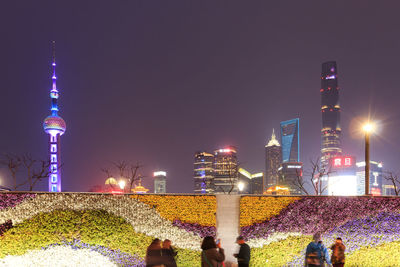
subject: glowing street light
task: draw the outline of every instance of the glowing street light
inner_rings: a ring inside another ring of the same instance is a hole
[[[365,195],[369,195],[369,187],[370,169],[370,148],[369,150],[370,144],[370,134],[373,133],[374,127],[374,125],[370,122],[365,123],[362,128],[365,134]]]
[[[238,184],[238,188],[241,193],[243,191],[245,186],[243,182],[239,182]]]
[[[124,190],[126,183],[124,180],[120,180],[118,183],[120,187],[121,190]]]

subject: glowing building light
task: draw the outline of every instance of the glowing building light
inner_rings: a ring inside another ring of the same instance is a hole
[[[238,187],[239,191],[243,191],[243,190],[245,186],[243,182],[239,182],[238,185]]]
[[[159,176],[165,176],[168,174],[164,171],[157,171],[153,173],[153,175],[154,177]]]

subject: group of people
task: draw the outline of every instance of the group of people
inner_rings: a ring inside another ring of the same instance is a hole
[[[146,254],[146,267],[177,267],[175,257],[177,256],[177,252],[172,248],[170,240],[164,240],[164,242],[156,238],[152,242],[147,249]],[[224,249],[221,246],[220,239],[216,240],[211,236],[206,236],[203,240],[201,246],[202,251],[201,256],[201,267],[222,267],[225,259]],[[238,236],[236,242],[240,247],[239,252],[233,256],[238,260],[238,267],[248,267],[250,259],[250,247],[245,242],[243,236]]]
[[[341,238],[337,238],[334,244],[329,248],[333,251],[331,257],[329,257],[328,249],[323,244],[321,240],[321,235],[317,233],[313,237],[313,241],[308,244],[306,250],[305,267],[324,267],[326,262],[327,266],[339,267],[343,267],[345,262],[345,247]],[[154,239],[147,249],[146,256],[146,267],[177,267],[175,257],[177,256],[177,252],[172,247],[171,241],[167,239],[162,242],[160,239]],[[211,236],[206,236],[203,240],[201,246],[202,251],[201,256],[201,267],[223,267],[225,258],[224,250],[221,246],[220,239],[216,240]],[[240,246],[239,253],[232,255],[237,259],[238,267],[248,267],[250,260],[250,247],[245,242],[244,237],[240,236],[236,238],[236,243]]]
[[[146,267],[177,267],[175,257],[177,256],[177,252],[172,248],[172,242],[166,238],[162,243],[160,239],[156,238],[152,242],[148,247],[146,253]]]
[[[345,246],[343,243],[341,238],[339,236],[335,241],[335,243],[329,248],[333,251],[331,257],[329,257],[328,249],[324,246],[321,240],[321,234],[317,233],[313,235],[313,241],[309,243],[306,249],[306,253],[305,264],[306,267],[321,267],[325,266],[325,262],[328,266],[339,267],[343,267],[345,263]]]

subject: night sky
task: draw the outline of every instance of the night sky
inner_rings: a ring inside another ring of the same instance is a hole
[[[211,150],[229,145],[237,145],[239,161],[251,172],[264,171],[264,147],[274,128],[278,130],[280,121],[300,117],[301,160],[305,162],[320,155],[320,83],[321,63],[335,59],[338,65],[344,153],[363,159],[363,137],[355,132],[359,122],[370,115],[380,126],[379,133],[371,139],[371,160],[383,161],[385,170],[400,171],[400,123],[399,104],[400,22],[398,1],[287,1],[64,1],[27,1],[4,1],[0,13],[0,78],[0,111],[1,117],[0,152],[29,153],[39,158],[47,158],[48,138],[42,127],[43,120],[50,112],[51,40],[56,40],[60,114],[67,122],[67,130],[61,139],[63,163],[63,191],[86,191],[94,185],[104,183],[105,176],[100,169],[111,165],[112,161],[124,160],[143,163],[144,186],[152,188],[152,171],[165,170],[168,174],[167,192],[193,192],[193,155],[196,150]],[[1,184],[10,185],[5,169],[0,171]],[[46,182],[38,189],[47,190]]]

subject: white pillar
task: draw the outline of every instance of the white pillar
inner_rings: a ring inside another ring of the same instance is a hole
[[[216,195],[217,205],[216,221],[217,233],[217,238],[221,239],[221,244],[225,251],[225,256],[226,258],[225,263],[226,267],[230,267],[237,266],[237,260],[233,256],[233,254],[238,252],[239,246],[235,243],[237,235],[239,237],[240,224],[239,226],[240,206],[240,195],[233,195],[219,194]]]

